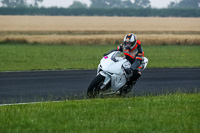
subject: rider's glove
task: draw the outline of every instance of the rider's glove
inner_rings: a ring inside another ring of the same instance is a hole
[[[134,70],[133,72],[133,76],[137,78],[141,77],[141,72],[137,70]]]

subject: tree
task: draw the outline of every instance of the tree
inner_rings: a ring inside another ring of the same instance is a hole
[[[27,0],[1,0],[2,5],[8,7],[23,7],[27,6]]]
[[[34,0],[34,6],[37,7],[38,7],[38,3],[40,3],[44,1],[42,0]]]
[[[150,1],[148,0],[135,0],[135,3],[132,3],[131,0],[90,0],[91,2],[91,6],[89,7],[94,8],[134,8],[132,7],[141,8],[150,7]]]
[[[167,6],[170,8],[200,8],[200,0],[182,0],[179,2],[172,2]]]
[[[91,0],[91,6],[89,7],[94,8],[125,8],[132,7],[133,3],[132,4],[131,0]]]
[[[133,3],[129,0],[124,0],[121,4],[123,8],[129,8],[133,7]]]
[[[168,8],[177,8],[178,6],[177,2],[170,2],[170,5],[169,3]]]
[[[69,8],[86,8],[89,7],[85,4],[78,1],[74,1],[72,5],[69,6]]]
[[[31,6],[32,8],[32,6],[38,7],[38,4],[41,2],[43,2],[43,0],[33,0],[34,4],[33,2],[33,5],[32,4],[28,4],[27,1],[29,0],[1,0],[2,5],[8,7],[26,7]]]
[[[139,8],[150,8],[151,6],[151,4],[149,0],[135,0],[134,7]]]
[[[90,7],[93,8],[111,8],[117,5],[114,4],[116,3],[120,3],[118,2],[122,0],[116,0],[115,2],[112,0],[91,0],[91,4]]]

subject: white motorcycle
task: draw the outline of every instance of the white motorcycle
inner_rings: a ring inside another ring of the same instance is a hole
[[[130,79],[131,75],[132,74],[127,75],[125,71],[126,69],[131,67],[131,66],[130,62],[126,59],[124,53],[119,51],[115,51],[104,57],[101,60],[99,66],[98,64],[97,74],[96,76],[90,84],[87,91],[87,94],[89,98],[102,97],[106,96],[113,95],[125,96],[129,91],[127,91],[127,86],[128,88],[127,82]],[[144,67],[142,71],[146,68],[148,61],[148,60],[145,56],[144,59]],[[125,92],[127,93],[122,93]]]

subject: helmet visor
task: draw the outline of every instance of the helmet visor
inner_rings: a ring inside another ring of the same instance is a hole
[[[131,47],[132,43],[131,42],[127,42],[126,45],[127,46]]]
[[[132,44],[131,42],[126,42],[125,48],[128,49],[130,49]]]

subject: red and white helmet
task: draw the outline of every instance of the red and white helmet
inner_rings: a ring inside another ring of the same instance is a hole
[[[135,47],[137,40],[137,38],[135,34],[131,33],[129,34],[127,34],[124,39],[125,48],[128,49],[133,49]]]

